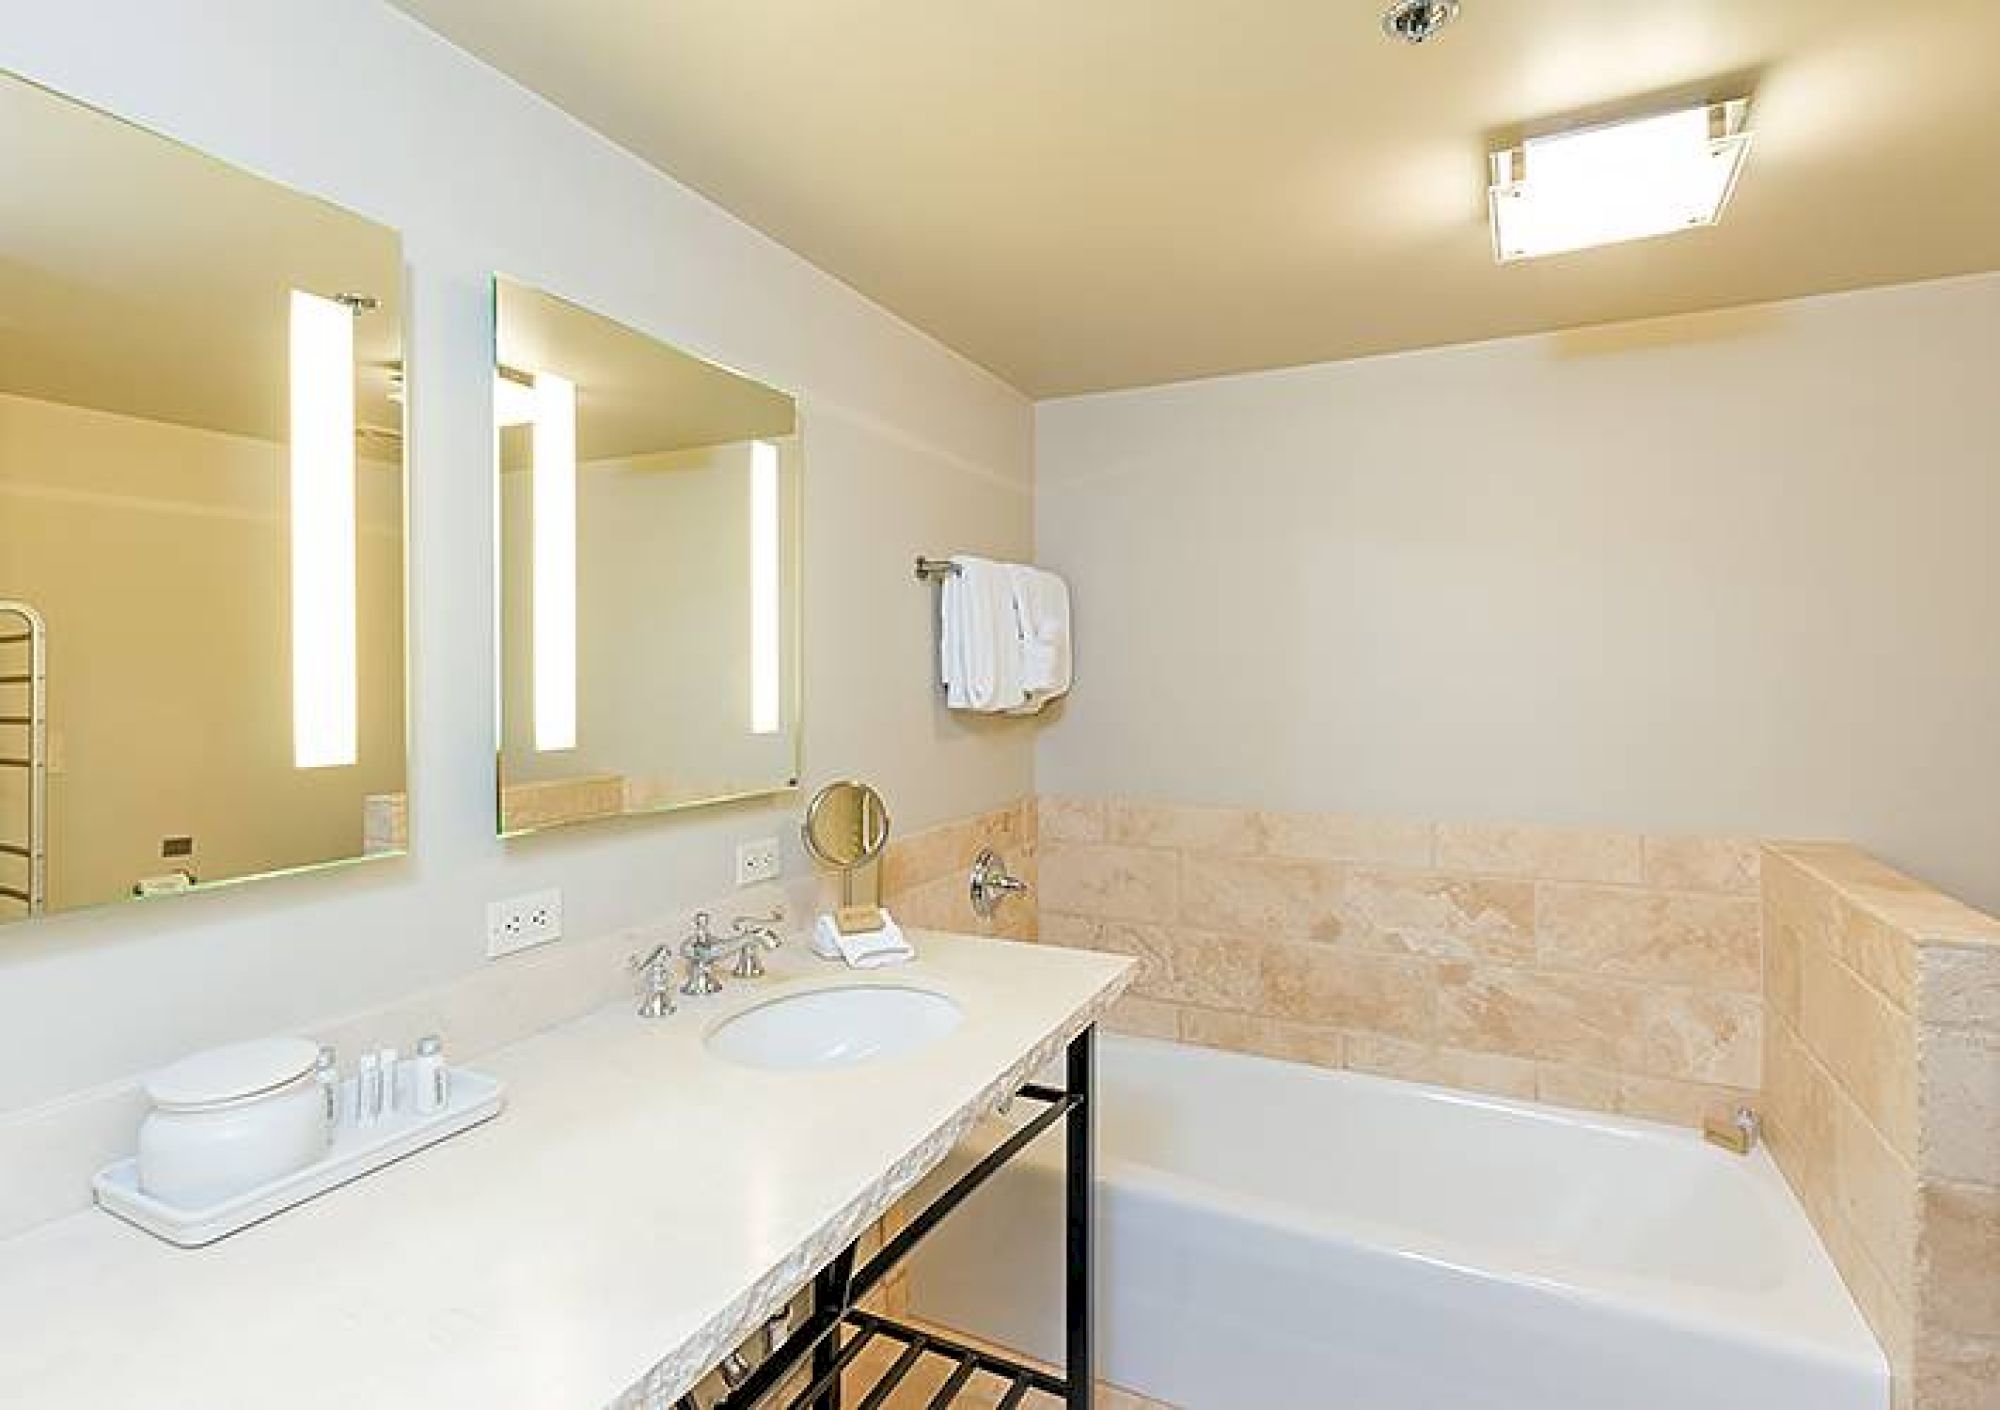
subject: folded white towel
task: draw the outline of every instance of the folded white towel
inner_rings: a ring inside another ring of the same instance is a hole
[[[1028,699],[1021,683],[1023,654],[1010,574],[1007,566],[978,557],[960,556],[952,560],[959,570],[945,579],[940,598],[940,669],[947,692],[947,704],[954,709],[991,713],[1012,711]]]
[[[844,960],[851,968],[866,969],[899,963],[915,958],[915,951],[895,921],[884,910],[882,926],[877,930],[847,934],[840,932],[832,915],[822,913],[816,920],[811,942],[814,952],[822,958]]]
[[[1026,700],[1011,713],[1026,714],[1038,712],[1047,701],[1068,692],[1072,677],[1072,660],[1069,594],[1065,580],[1052,572],[1026,565],[1008,565],[1010,589],[1020,634],[1022,655],[1021,682]]]

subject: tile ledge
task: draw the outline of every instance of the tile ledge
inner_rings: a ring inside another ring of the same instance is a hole
[[[1871,916],[1907,934],[1916,945],[1980,949],[2000,947],[2000,920],[1883,862],[1850,843],[1826,841],[1776,841],[1764,843],[1764,851],[1803,870]]]

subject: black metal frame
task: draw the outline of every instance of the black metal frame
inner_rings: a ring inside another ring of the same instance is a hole
[[[754,1410],[767,1404],[800,1365],[810,1362],[811,1378],[805,1388],[785,1401],[783,1410],[844,1410],[843,1374],[863,1349],[879,1338],[903,1347],[889,1371],[857,1400],[852,1410],[878,1410],[927,1354],[950,1360],[955,1367],[929,1403],[928,1410],[945,1410],[977,1374],[996,1376],[1009,1383],[997,1410],[1017,1410],[1031,1391],[1057,1396],[1066,1410],[1090,1410],[1093,1404],[1092,1317],[1094,1027],[1088,1027],[1068,1045],[1065,1087],[1026,1084],[1018,1095],[1045,1104],[1043,1109],[978,1162],[886,1242],[865,1264],[856,1269],[857,1245],[848,1246],[814,1277],[811,1311],[770,1356],[711,1409]],[[1066,1125],[1065,1224],[1065,1364],[1061,1376],[1014,1359],[901,1323],[857,1307],[905,1257],[976,1189],[1058,1121]]]

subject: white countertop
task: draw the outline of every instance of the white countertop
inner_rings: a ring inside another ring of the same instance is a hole
[[[729,981],[720,996],[682,1001],[676,1016],[647,1022],[622,1003],[501,1050],[474,1064],[508,1083],[509,1109],[494,1121],[202,1250],[178,1250],[99,1211],[78,1214],[0,1243],[0,1404],[55,1410],[463,1407],[467,1410],[591,1410],[613,1404],[669,1403],[937,1162],[959,1137],[1106,1008],[1124,984],[1130,961],[1113,956],[914,931],[918,962],[861,975],[813,959],[794,938],[762,981]],[[842,1070],[770,1073],[726,1064],[705,1051],[701,1039],[724,1017],[794,989],[858,983],[916,986],[951,995],[966,1012],[958,1030],[916,1053]]]

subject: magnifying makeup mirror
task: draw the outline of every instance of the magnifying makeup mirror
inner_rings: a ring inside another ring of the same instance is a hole
[[[809,802],[802,827],[803,846],[816,861],[841,875],[841,903],[835,915],[836,926],[845,934],[877,929],[881,925],[879,874],[875,868],[890,838],[891,819],[881,795],[869,785],[853,780],[841,780],[822,787]],[[856,876],[865,871],[865,899],[856,900]]]

